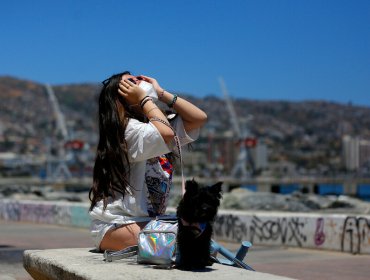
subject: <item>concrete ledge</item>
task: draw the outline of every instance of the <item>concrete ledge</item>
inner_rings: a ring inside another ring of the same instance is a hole
[[[245,240],[249,241],[254,245],[268,245],[307,248],[348,252],[354,254],[370,254],[370,215],[306,213],[300,213],[269,211],[248,211],[220,210],[214,224],[215,240],[220,241],[240,242]],[[0,219],[12,221],[21,221],[90,228],[90,218],[88,214],[89,205],[85,203],[57,202],[53,201],[44,202],[38,201],[21,201],[6,199],[0,199]],[[175,212],[175,209],[168,209],[168,212]]]
[[[102,253],[94,253],[88,248],[73,248],[69,249],[31,250],[24,251],[24,266],[34,279],[42,280],[47,279],[80,280],[84,279],[88,280],[135,279],[199,279],[221,280],[228,279],[247,279],[262,280],[271,279],[275,280],[293,279],[291,278],[283,277],[265,273],[248,271],[241,269],[218,264],[215,264],[205,271],[182,271],[175,269],[168,270],[158,269],[154,269],[150,266],[142,265],[137,264],[135,259],[129,259],[112,262],[104,262]]]
[[[269,212],[263,211],[253,212],[249,211],[219,211],[214,226],[215,239],[220,240],[236,242],[247,240],[256,245],[265,245],[295,247],[315,249],[332,250],[357,254],[370,254],[370,215],[323,214],[319,213],[304,213],[282,212],[273,211]]]

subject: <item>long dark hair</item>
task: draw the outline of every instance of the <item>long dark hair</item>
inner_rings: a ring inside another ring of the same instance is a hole
[[[124,137],[129,118],[135,118],[142,121],[143,117],[129,106],[122,96],[118,92],[119,83],[123,75],[131,74],[126,71],[121,73],[113,75],[108,79],[103,82],[103,86],[100,93],[98,102],[99,106],[98,118],[99,122],[99,142],[97,148],[95,163],[93,171],[93,185],[89,192],[89,198],[91,202],[90,210],[92,210],[98,201],[103,200],[104,209],[106,208],[109,197],[115,198],[115,192],[121,193],[124,196],[132,187],[129,183],[129,178],[130,168],[127,149],[127,144]]]

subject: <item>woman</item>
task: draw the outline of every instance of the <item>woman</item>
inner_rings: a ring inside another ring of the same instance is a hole
[[[120,250],[136,244],[139,231],[154,217],[165,213],[172,179],[172,165],[168,154],[176,149],[174,138],[175,131],[179,138],[181,145],[185,145],[197,139],[200,127],[206,122],[207,116],[203,111],[184,99],[163,89],[155,79],[145,76],[134,76],[129,72],[124,72],[112,76],[103,82],[103,86],[99,98],[99,140],[93,174],[93,185],[89,194],[91,202],[90,213],[92,219],[91,232],[98,250]],[[163,113],[140,86],[141,82],[149,84],[158,96],[158,100],[166,104],[177,112],[177,116],[171,121],[171,125]]]

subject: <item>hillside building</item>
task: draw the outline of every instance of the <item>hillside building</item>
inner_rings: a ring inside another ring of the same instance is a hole
[[[370,159],[370,140],[361,139],[360,137],[354,137],[347,135],[342,138],[343,159],[344,167],[349,171],[356,171],[366,165],[369,165]]]

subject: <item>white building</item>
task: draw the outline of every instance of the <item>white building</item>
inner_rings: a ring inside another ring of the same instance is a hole
[[[253,159],[254,165],[255,170],[264,170],[268,168],[268,149],[266,144],[262,142],[258,142],[255,148],[251,151]]]
[[[362,167],[366,165],[369,165],[370,161],[370,141],[368,140],[360,140],[359,149],[359,166]]]
[[[370,141],[368,140],[361,139],[358,137],[354,137],[347,135],[342,138],[343,159],[345,168],[350,171],[353,171],[357,170],[370,161]]]

